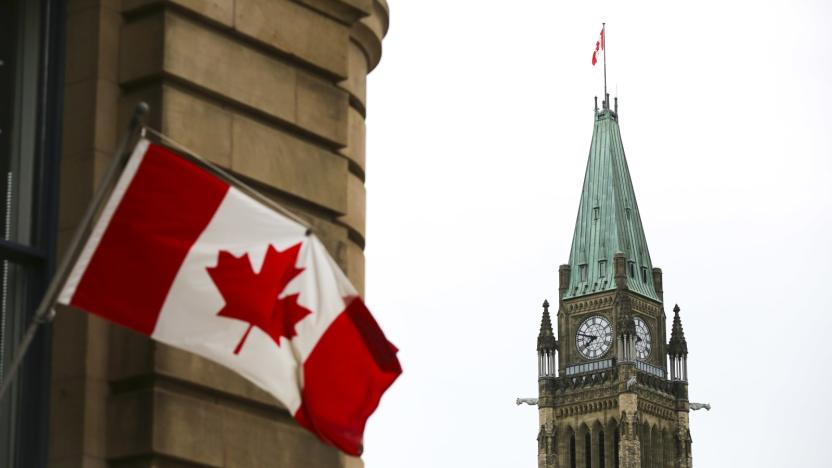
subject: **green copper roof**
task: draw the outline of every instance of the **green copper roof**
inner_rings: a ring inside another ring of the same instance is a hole
[[[653,282],[652,265],[626,160],[616,113],[612,111],[605,104],[604,109],[595,112],[595,123],[571,250],[569,262],[571,269],[570,285],[563,298],[572,298],[615,289],[613,256],[620,251],[625,255],[627,262],[627,288],[631,291],[658,301]]]

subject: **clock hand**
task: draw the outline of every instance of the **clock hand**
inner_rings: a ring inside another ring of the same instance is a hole
[[[584,350],[588,349],[591,344],[592,346],[593,341],[599,337],[595,336],[587,335],[590,339],[586,341],[587,342],[583,344],[583,348]]]
[[[598,336],[585,334],[581,333],[578,333],[579,336],[584,336],[582,337],[590,338],[590,342],[591,341],[598,338]]]

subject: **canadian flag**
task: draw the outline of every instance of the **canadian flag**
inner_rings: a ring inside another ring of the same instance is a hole
[[[181,155],[143,139],[138,143],[92,231],[59,296],[58,302],[96,314],[167,344],[198,354],[232,369],[275,396],[303,426],[350,455],[361,455],[365,422],[375,410],[382,395],[401,373],[395,347],[389,343],[352,285],[317,238],[307,228],[258,201]]]
[[[605,28],[602,28],[602,30],[600,33],[600,37],[598,41],[596,41],[596,45],[592,57],[592,65],[595,66],[598,60],[597,57],[600,51],[605,49],[605,40],[604,38]]]

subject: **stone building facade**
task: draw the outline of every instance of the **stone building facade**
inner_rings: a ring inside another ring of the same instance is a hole
[[[66,245],[108,164],[135,105],[144,100],[152,107],[146,123],[216,164],[227,169],[308,221],[359,291],[363,292],[365,227],[365,118],[367,110],[366,76],[380,61],[382,41],[389,25],[386,0],[96,0],[36,1],[61,33],[55,66],[62,66],[57,95],[62,108],[56,236],[58,255]],[[357,467],[362,461],[346,457],[299,426],[273,398],[225,368],[79,312],[58,313],[43,349],[51,349],[50,358],[27,362],[23,374],[44,363],[49,368],[48,429],[43,431],[45,462],[25,466],[73,467]]]
[[[538,468],[690,468],[692,464],[687,375],[687,346],[677,305],[669,340],[667,335],[661,270],[652,265],[621,140],[617,104],[611,109],[607,95],[600,110],[596,106],[594,130],[569,261],[559,269],[559,288],[555,335],[548,302],[544,302],[542,321],[538,341],[539,399]]]

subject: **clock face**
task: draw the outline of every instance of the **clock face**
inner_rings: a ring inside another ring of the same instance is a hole
[[[603,356],[611,347],[613,340],[613,335],[611,326],[608,320],[602,316],[593,316],[584,320],[578,328],[576,335],[576,343],[578,351],[585,357],[589,359],[594,359]]]
[[[651,337],[649,329],[645,321],[638,317],[634,317],[634,321],[637,336],[635,345],[637,358],[643,360],[649,356],[651,349]]]

